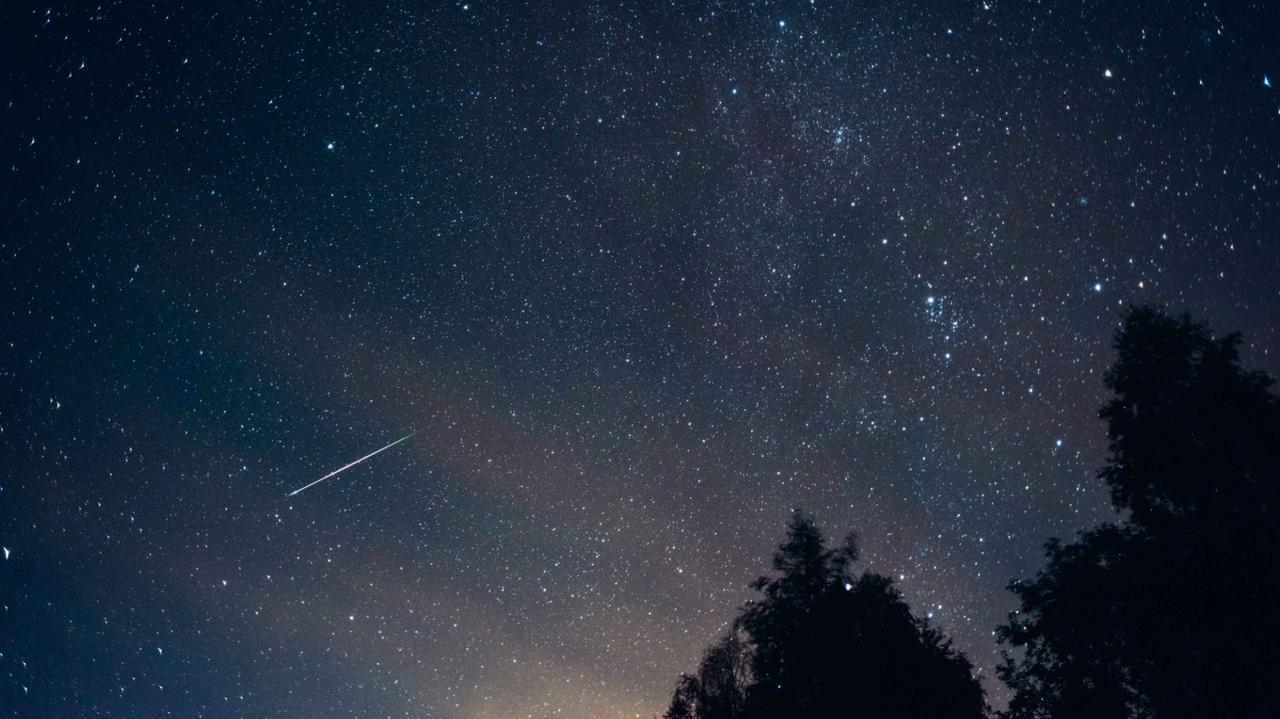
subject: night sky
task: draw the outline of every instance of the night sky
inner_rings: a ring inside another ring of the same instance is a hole
[[[0,714],[18,717],[650,717],[662,711],[675,679],[735,616],[796,506],[812,511],[831,537],[858,530],[868,567],[893,576],[916,611],[930,615],[982,669],[993,703],[1002,701],[993,631],[1015,604],[1004,585],[1041,567],[1041,543],[1113,517],[1096,469],[1105,458],[1100,406],[1111,333],[1129,303],[1160,303],[1244,334],[1246,365],[1280,368],[1280,8],[1268,2],[799,3],[293,3],[5,3],[0,9],[0,669]],[[414,437],[295,496],[286,494],[415,430]]]

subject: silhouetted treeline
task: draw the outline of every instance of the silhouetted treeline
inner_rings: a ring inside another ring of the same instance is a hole
[[[772,562],[777,574],[759,579],[752,585],[763,595],[745,606],[727,636],[707,650],[696,674],[681,677],[665,719],[719,719],[789,717],[910,717],[946,719],[982,718],[985,710],[984,694],[969,661],[926,621],[913,615],[889,578],[868,572],[856,576],[850,567],[859,554],[852,534],[839,549],[828,549],[812,517],[797,511]]]
[[[1115,337],[1116,361],[1104,379],[1115,396],[1101,410],[1110,441],[1108,464],[1099,472],[1122,519],[1082,533],[1072,544],[1051,539],[1046,545],[1047,567],[1032,580],[1010,585],[1022,605],[996,633],[1006,652],[999,674],[1013,692],[1003,719],[1174,719],[1212,717],[1251,719],[1280,716],[1280,411],[1270,377],[1241,367],[1238,336],[1215,337],[1206,326],[1143,306],[1129,311]],[[982,717],[988,711],[972,666],[935,627],[912,614],[888,577],[851,571],[859,553],[852,535],[839,549],[828,549],[810,516],[797,511],[773,560],[774,573],[753,583],[762,596],[744,606],[728,635],[707,650],[696,673],[680,678],[665,719],[770,719],[786,717],[915,718]]]
[[[1280,716],[1280,450],[1280,407],[1267,376],[1240,367],[1237,335],[1216,338],[1206,326],[1145,307],[1130,311],[1116,336],[1117,361],[1105,378],[1115,397],[1099,413],[1107,423],[1111,454],[1100,473],[1125,521],[1082,533],[1074,544],[1047,543],[1048,566],[1034,580],[1012,584],[1022,607],[1000,631],[1000,640],[1012,649],[1000,673],[1015,692],[1008,719],[1233,717],[1239,719]]]

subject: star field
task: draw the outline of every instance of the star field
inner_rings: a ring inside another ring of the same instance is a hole
[[[735,615],[797,505],[813,512],[831,536],[857,529],[868,566],[896,578],[910,604],[950,634],[983,672],[992,703],[1004,702],[992,632],[1015,604],[1004,585],[1041,567],[1041,544],[1113,517],[1095,469],[1103,462],[1102,381],[1119,312],[1130,303],[1166,304],[1245,335],[1247,363],[1276,371],[1280,339],[1280,88],[1280,10],[1268,3],[984,3],[388,3],[77,4],[0,7],[0,457],[0,708],[13,717],[650,717],[661,713],[676,677]],[[414,430],[414,438],[293,497],[285,494]]]

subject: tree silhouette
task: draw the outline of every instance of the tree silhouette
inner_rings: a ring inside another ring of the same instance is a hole
[[[1109,458],[1100,474],[1125,522],[1085,532],[1071,545],[1052,540],[1046,545],[1047,567],[1033,580],[1010,585],[1022,605],[997,635],[1010,650],[999,673],[1015,692],[1006,716],[1012,719],[1244,717],[1276,716],[1280,708],[1272,688],[1280,673],[1280,521],[1280,403],[1270,391],[1271,378],[1240,367],[1237,334],[1216,339],[1206,326],[1144,307],[1129,311],[1115,337],[1117,360],[1105,379],[1114,396],[1099,413],[1108,422]]]
[[[697,701],[697,696],[699,688],[696,678],[686,674],[682,674],[678,681],[674,694],[667,710],[663,715],[663,719],[696,719],[700,714]]]
[[[749,648],[735,629],[705,651],[696,676],[682,675],[679,681],[670,706],[664,717],[668,719],[732,719],[745,715],[746,693],[750,683],[750,659]]]
[[[839,549],[828,549],[812,517],[797,511],[789,522],[786,538],[773,557],[774,575],[759,578],[752,586],[763,595],[745,606],[736,621],[734,631],[705,654],[697,676],[681,676],[666,719],[771,719],[775,717],[830,717],[976,719],[985,715],[984,694],[968,660],[925,620],[914,616],[888,577],[868,572],[855,577],[849,568],[858,558],[856,538],[851,534]]]
[[[812,710],[808,702],[821,692],[814,684],[822,679],[813,665],[820,659],[815,641],[817,611],[836,584],[846,581],[846,563],[837,564],[837,558],[826,548],[820,531],[810,516],[796,511],[788,525],[786,538],[774,555],[772,565],[778,576],[758,578],[752,585],[753,589],[763,592],[764,598],[747,604],[737,622],[750,636],[754,646],[753,669],[758,681],[752,686],[751,697],[755,707],[764,717],[789,706],[801,711]]]

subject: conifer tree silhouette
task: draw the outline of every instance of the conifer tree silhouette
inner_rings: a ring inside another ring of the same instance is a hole
[[[774,572],[751,585],[763,595],[744,607],[731,634],[707,652],[697,676],[682,676],[666,719],[769,719],[787,717],[836,718],[980,719],[985,713],[984,694],[969,662],[928,622],[913,615],[889,578],[874,573],[852,574],[851,565],[859,559],[856,538],[852,533],[839,549],[828,549],[812,517],[797,510],[788,524],[786,538],[773,557]]]

